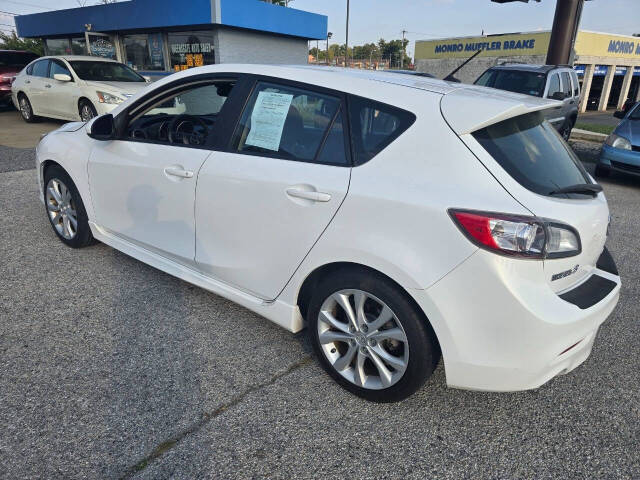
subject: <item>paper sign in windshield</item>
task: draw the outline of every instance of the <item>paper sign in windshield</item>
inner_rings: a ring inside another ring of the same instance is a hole
[[[245,144],[275,151],[279,150],[283,130],[290,106],[294,95],[269,92],[259,92],[252,114],[251,121],[251,129],[247,137]]]

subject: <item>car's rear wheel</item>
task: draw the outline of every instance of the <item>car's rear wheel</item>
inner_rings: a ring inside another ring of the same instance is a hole
[[[367,272],[348,271],[335,273],[323,279],[316,287],[308,309],[308,329],[315,351],[324,369],[344,388],[365,399],[378,402],[390,402],[403,400],[418,390],[431,375],[440,356],[438,344],[434,333],[423,314],[397,285],[382,276]]]
[[[18,98],[19,109],[22,117],[24,121],[28,123],[32,123],[36,122],[39,118],[34,115],[32,106],[28,98],[25,94],[21,93]]]
[[[576,123],[572,120],[568,120],[570,121],[567,121],[563,128],[561,132],[561,134],[564,140],[568,142],[571,136],[571,133],[575,124]]]
[[[80,117],[83,122],[87,122],[97,116],[97,112],[95,108],[90,101],[84,99],[79,102],[79,113]]]
[[[46,210],[51,226],[60,240],[68,246],[74,248],[82,248],[95,242],[88,223],[88,217],[83,202],[75,185],[67,173],[61,167],[53,166],[46,170],[44,179],[45,185],[44,197]]]

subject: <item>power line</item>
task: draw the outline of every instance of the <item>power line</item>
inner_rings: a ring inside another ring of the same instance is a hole
[[[10,12],[4,11],[0,10],[0,14],[8,15],[13,16],[20,15],[12,12]]]
[[[3,0],[9,3],[20,5],[28,6],[42,9],[47,10],[54,10],[54,9],[40,5],[33,4],[19,1],[11,0]]]

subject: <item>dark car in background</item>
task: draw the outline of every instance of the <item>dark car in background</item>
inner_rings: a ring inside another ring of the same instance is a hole
[[[34,53],[25,51],[9,50],[0,50],[0,105],[11,104],[11,85],[14,77],[27,65],[40,56]]]
[[[545,111],[546,119],[553,125],[564,138],[568,140],[577,119],[580,94],[580,87],[577,75],[571,67],[566,65],[542,65],[511,63],[505,63],[490,68],[483,73],[474,83],[478,85],[539,97],[553,99],[559,101],[559,107]]]

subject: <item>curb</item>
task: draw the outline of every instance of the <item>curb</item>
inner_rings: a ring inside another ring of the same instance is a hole
[[[600,143],[604,143],[604,142],[608,135],[589,131],[580,129],[575,129],[575,127],[572,131],[570,139],[573,140],[581,140],[595,142]]]

